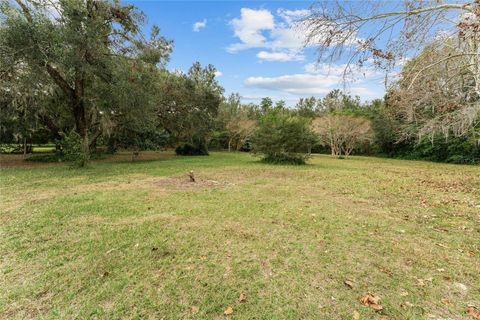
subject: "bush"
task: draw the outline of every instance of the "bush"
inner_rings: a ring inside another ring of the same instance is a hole
[[[58,152],[57,153],[51,154],[43,154],[33,155],[25,159],[26,161],[39,162],[47,163],[58,162],[63,162],[64,160],[64,155]]]
[[[73,162],[76,166],[80,167],[84,167],[88,162],[89,158],[89,154],[84,152],[82,149],[82,145],[80,136],[75,132],[73,131],[68,134],[64,134],[60,143],[61,148],[63,156],[62,159],[65,161],[69,161]]]
[[[259,126],[254,135],[252,141],[252,149],[253,153],[262,156],[264,162],[279,164],[304,164],[310,155],[310,150],[315,141],[314,134],[310,128],[309,119],[298,116],[292,116],[283,111],[277,110],[273,110],[262,117],[260,121]]]
[[[433,142],[426,138],[421,140],[415,144],[412,143],[411,147],[402,154],[400,156],[405,159],[413,159],[426,160],[438,162],[445,162],[461,164],[476,164],[480,162],[480,146],[478,146],[473,136],[471,137],[451,137],[447,139],[444,137],[438,137]]]
[[[208,151],[207,146],[204,140],[198,139],[200,140],[195,141],[195,143],[186,143],[176,148],[175,151],[177,155],[193,156],[196,155],[209,155]]]

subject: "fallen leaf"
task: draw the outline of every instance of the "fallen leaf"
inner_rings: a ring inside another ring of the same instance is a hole
[[[360,320],[360,315],[358,311],[354,310],[352,316],[352,320]]]
[[[450,301],[446,298],[442,298],[441,301],[442,304],[446,305],[450,304]]]
[[[467,314],[471,316],[475,319],[480,320],[480,312],[477,308],[473,306],[469,306],[467,309]]]
[[[239,298],[239,302],[245,302],[247,298],[247,295],[243,290],[240,294]]]
[[[194,315],[195,314],[199,312],[199,307],[197,306],[191,306],[191,311]]]
[[[370,307],[376,311],[380,311],[383,310],[383,306],[378,304],[370,304]]]
[[[475,253],[472,251],[468,251],[466,252],[467,256],[471,257],[475,256]]]
[[[376,311],[378,311],[383,310],[383,306],[378,303],[380,299],[380,297],[370,293],[367,294],[360,299],[361,303],[365,305],[366,306],[370,307]]]
[[[351,289],[353,288],[354,284],[351,280],[346,280],[345,279],[344,284]]]
[[[224,313],[225,315],[229,315],[233,314],[233,308],[230,306],[229,306],[225,309]]]

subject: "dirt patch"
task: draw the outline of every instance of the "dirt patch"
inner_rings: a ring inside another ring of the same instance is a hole
[[[73,193],[77,193],[97,191],[108,191],[140,189],[144,190],[153,191],[157,194],[164,194],[170,191],[192,191],[219,188],[223,188],[236,185],[239,183],[235,176],[219,175],[209,176],[199,175],[195,177],[196,182],[191,182],[187,174],[176,176],[156,177],[141,175],[133,175],[125,176],[123,180],[117,181],[113,181],[85,184],[77,185],[69,190]],[[227,181],[230,177],[235,183]]]
[[[213,179],[208,177],[196,177],[194,182],[190,181],[190,179],[187,175],[180,176],[166,177],[156,180],[155,185],[161,187],[170,189],[181,190],[209,189],[212,188],[220,188],[229,186],[233,186],[234,184],[226,181]]]
[[[56,166],[64,165],[66,163],[58,162],[46,162],[26,161],[23,155],[15,154],[0,154],[0,169],[11,168],[36,168]]]
[[[134,157],[132,152],[123,152],[119,152],[105,159],[93,161],[96,162],[119,162],[130,161],[134,160],[134,162],[139,161],[150,161],[155,160],[172,158],[176,156],[174,153],[164,153],[156,152],[152,151],[140,152],[138,156]]]
[[[58,166],[69,164],[68,162],[48,162],[30,161],[26,161],[23,155],[15,154],[0,154],[0,169],[11,168],[36,168]],[[150,151],[142,152],[137,156],[135,157],[134,162],[149,161],[172,158],[176,156],[174,153],[169,153]],[[124,151],[126,152],[119,152],[104,159],[92,160],[92,163],[113,162],[125,162],[133,160],[133,153]]]

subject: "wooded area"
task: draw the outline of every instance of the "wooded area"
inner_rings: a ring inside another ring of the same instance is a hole
[[[215,77],[215,66],[194,63],[187,73],[168,71],[165,67],[174,46],[174,41],[163,37],[158,27],[154,25],[147,40],[140,30],[145,15],[133,7],[119,2],[87,1],[59,1],[53,11],[50,2],[2,2],[0,36],[0,70],[1,144],[28,144],[55,143],[59,156],[84,164],[94,154],[104,150],[115,152],[119,147],[137,151],[173,147],[181,154],[208,154],[208,148],[251,151],[268,154],[303,154],[311,152],[326,152],[337,156],[355,154],[380,155],[461,163],[477,163],[480,157],[479,138],[480,83],[478,2],[450,5],[427,1],[406,3],[405,11],[380,14],[380,8],[372,2],[372,17],[358,17],[352,13],[359,4],[323,3],[313,6],[311,15],[298,22],[308,34],[308,42],[318,47],[319,58],[349,55],[352,63],[345,66],[345,79],[368,62],[388,72],[401,65],[401,71],[395,80],[390,82],[384,99],[366,102],[337,90],[331,92],[323,98],[301,98],[295,107],[288,107],[282,100],[274,104],[268,97],[258,105],[241,103],[239,94],[224,97],[222,88]],[[286,139],[281,130],[291,130],[280,123],[275,131],[266,128],[272,121],[297,126],[297,130],[311,131],[307,136],[295,138],[298,145],[282,140],[276,151],[264,150],[269,140]],[[437,29],[440,15],[448,15],[453,11],[459,19],[449,31],[432,39],[423,32],[424,28]],[[367,23],[379,20],[386,24],[384,28],[375,30],[370,38],[358,40],[354,48],[346,45]],[[379,44],[378,39],[398,23],[403,23],[401,37]]]

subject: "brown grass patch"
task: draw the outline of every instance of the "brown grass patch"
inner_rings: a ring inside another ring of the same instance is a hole
[[[17,154],[0,154],[0,169],[11,168],[38,168],[56,166],[64,165],[66,163],[60,162],[44,162],[30,161],[26,161],[23,155]]]
[[[164,188],[179,190],[187,190],[204,189],[225,187],[234,185],[235,184],[225,181],[221,180],[217,180],[207,177],[195,177],[195,182],[190,181],[189,177],[186,175],[179,176],[167,177],[159,179],[155,182],[155,185]]]
[[[0,154],[0,169],[13,168],[39,168],[57,166],[68,164],[68,162],[50,162],[30,161],[26,161],[23,155],[19,154]],[[152,151],[141,152],[138,156],[134,158],[132,152],[122,151],[108,157],[104,159],[95,160],[91,161],[94,163],[99,162],[126,162],[135,160],[135,161],[149,161],[172,158],[176,156],[174,153],[163,153]],[[46,152],[44,155],[48,155]]]

